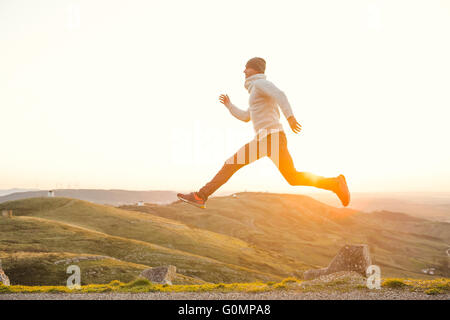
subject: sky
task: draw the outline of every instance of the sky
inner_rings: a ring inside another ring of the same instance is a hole
[[[227,158],[254,136],[252,125],[235,119],[218,100],[220,94],[228,94],[234,104],[243,109],[248,108],[248,93],[244,87],[244,68],[247,60],[258,55],[267,61],[266,77],[285,93],[302,128],[301,134],[293,134],[281,112],[281,121],[287,132],[288,146],[297,169],[325,176],[345,175],[351,192],[369,192],[450,191],[450,151],[448,147],[450,110],[450,2],[444,0],[410,1],[319,0],[311,1],[197,1],[28,0],[0,0],[0,103],[1,125],[0,188],[90,188],[144,190],[197,190],[213,177]],[[289,186],[269,159],[265,158],[241,169],[220,190],[260,191],[302,193],[316,188]]]

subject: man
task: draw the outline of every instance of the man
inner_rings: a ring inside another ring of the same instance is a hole
[[[177,193],[178,199],[201,208],[205,208],[207,199],[237,171],[246,165],[262,157],[267,156],[272,160],[288,183],[295,186],[312,186],[334,192],[339,198],[344,206],[348,206],[350,199],[350,195],[345,178],[342,174],[337,177],[328,178],[307,172],[298,172],[295,168],[290,154],[287,147],[287,140],[280,121],[279,105],[293,132],[298,134],[301,130],[301,126],[294,116],[286,95],[271,82],[266,79],[265,71],[266,63],[264,59],[256,57],[249,60],[244,71],[246,79],[244,85],[250,94],[249,101],[249,108],[244,111],[232,104],[228,95],[220,95],[219,99],[221,103],[225,105],[233,116],[245,122],[252,121],[256,135],[254,139],[245,145],[226,161],[221,169],[210,182],[205,185],[197,192],[192,192],[188,194]]]

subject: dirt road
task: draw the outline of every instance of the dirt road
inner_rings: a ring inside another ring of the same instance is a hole
[[[56,293],[38,293],[26,294],[22,293],[14,294],[0,294],[0,300],[208,300],[212,299],[229,300],[331,300],[450,300],[450,294],[428,295],[424,293],[410,292],[404,290],[386,289],[382,289],[369,292],[358,290],[347,292],[307,292],[279,291],[259,293],[242,293],[238,292],[234,293],[207,292],[199,293],[162,293],[158,292],[150,293],[98,293],[78,294]]]

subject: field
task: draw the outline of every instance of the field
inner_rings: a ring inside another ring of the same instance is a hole
[[[12,219],[0,217],[0,257],[3,269],[10,278],[12,285],[43,286],[64,286],[67,278],[66,268],[71,264],[80,265],[82,285],[107,284],[114,280],[127,283],[136,279],[141,271],[147,268],[171,264],[177,266],[177,276],[173,284],[194,285],[269,282],[277,283],[289,277],[301,280],[304,270],[325,266],[345,243],[365,243],[369,245],[373,262],[381,267],[383,278],[395,277],[421,279],[449,278],[446,251],[450,242],[450,223],[423,220],[399,213],[383,212],[366,213],[326,205],[307,196],[263,193],[241,193],[234,197],[216,197],[209,200],[207,210],[201,210],[179,202],[166,205],[125,206],[117,207],[94,204],[83,200],[60,197],[53,198],[39,197],[0,203],[0,209],[12,209],[14,215]],[[423,274],[421,268],[436,268],[435,275]]]

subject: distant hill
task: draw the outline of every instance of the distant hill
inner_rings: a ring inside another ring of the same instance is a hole
[[[426,192],[422,193],[404,192],[381,192],[375,193],[357,192],[353,192],[351,202],[349,208],[354,210],[367,212],[382,211],[402,212],[414,216],[437,221],[450,222],[450,193]],[[95,203],[116,206],[137,204],[140,200],[145,203],[162,204],[168,204],[178,200],[175,191],[165,191],[151,190],[147,191],[90,189],[54,189],[55,197],[65,197],[83,200]],[[48,190],[39,190],[23,189],[15,188],[17,189],[0,190],[0,203],[8,201],[39,197],[47,197]],[[341,207],[339,200],[335,195],[329,192],[316,192],[303,194],[324,203],[334,207]],[[233,194],[230,192],[219,192],[214,196],[229,195]]]
[[[13,193],[24,192],[33,191],[37,191],[40,189],[25,189],[17,188],[14,188],[10,189],[1,189],[0,192],[0,197],[8,195]]]
[[[350,204],[350,208],[367,212],[387,210],[387,211],[402,212],[411,215],[431,220],[450,222],[450,193],[446,192],[425,192],[421,193],[415,192],[393,192],[363,193],[356,192],[352,194],[352,199]],[[320,192],[307,194],[311,197],[329,205],[336,206],[340,205],[339,201],[335,195],[331,193]]]
[[[111,205],[116,206],[124,204],[135,204],[141,201],[151,203],[166,204],[177,200],[175,191],[143,191],[121,190],[117,190],[113,189],[109,190],[97,189],[53,189],[54,193],[56,197],[65,197],[83,200],[95,203]],[[4,196],[0,196],[0,203],[8,201],[47,196],[49,190],[41,190],[37,191],[15,192]]]

